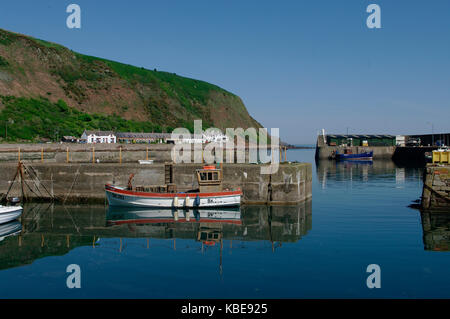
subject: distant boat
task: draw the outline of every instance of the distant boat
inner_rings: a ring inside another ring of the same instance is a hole
[[[1,206],[0,204],[0,224],[8,223],[9,222],[19,218],[21,216],[23,209],[21,206]]]
[[[339,153],[339,151],[336,151],[335,155],[335,159],[339,161],[347,160],[350,161],[372,161],[373,157],[373,151],[369,151],[355,154],[351,153],[351,151],[345,150],[345,153]]]

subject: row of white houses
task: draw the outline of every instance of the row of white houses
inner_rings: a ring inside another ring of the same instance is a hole
[[[95,143],[116,143],[120,142],[125,143],[170,143],[174,144],[185,143],[209,143],[214,142],[225,143],[229,139],[227,135],[217,132],[209,133],[207,134],[203,133],[201,137],[202,138],[192,135],[188,137],[181,135],[177,136],[170,133],[142,133],[120,132],[93,130],[84,130],[79,142],[92,144]]]

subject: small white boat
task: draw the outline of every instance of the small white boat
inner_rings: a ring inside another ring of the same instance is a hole
[[[19,218],[21,216],[23,209],[21,206],[1,206],[0,204],[0,224],[6,223],[14,220]]]
[[[154,162],[154,160],[138,160],[139,164],[153,164]]]
[[[198,169],[196,172],[199,188],[185,192],[176,192],[176,185],[171,184],[151,186],[139,186],[133,187],[131,184],[132,174],[126,188],[108,184],[105,185],[105,189],[106,195],[109,205],[114,206],[144,207],[165,208],[204,208],[219,207],[240,206],[242,193],[241,189],[231,190],[222,188],[222,171],[211,166],[206,166],[202,169]]]
[[[2,241],[6,238],[12,236],[19,235],[22,230],[22,226],[20,222],[18,221],[13,221],[0,225],[0,241]]]

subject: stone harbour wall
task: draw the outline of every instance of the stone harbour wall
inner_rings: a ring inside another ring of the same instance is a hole
[[[422,208],[427,209],[447,210],[450,214],[450,165],[428,164],[425,171],[424,176],[424,182],[422,200]]]
[[[105,196],[104,185],[110,183],[126,186],[130,175],[135,174],[132,185],[160,185],[165,184],[165,164],[155,164],[145,165],[130,163],[115,164],[107,163],[25,163],[25,169],[28,173],[24,175],[25,184],[24,191],[27,197],[38,200],[51,200],[53,196],[58,202],[105,202]],[[297,204],[312,197],[312,168],[310,163],[282,163],[276,173],[265,175],[260,173],[262,165],[252,164],[229,164],[223,163],[223,188],[241,188],[243,192],[243,203],[252,204]],[[173,164],[173,181],[177,186],[179,191],[198,188],[197,181],[194,174],[196,169],[201,168],[202,164]],[[0,168],[0,194],[5,194],[12,183],[17,167],[17,163],[1,163]],[[21,196],[21,184],[16,179],[9,196]]]

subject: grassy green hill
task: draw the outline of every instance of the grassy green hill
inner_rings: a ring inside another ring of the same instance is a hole
[[[202,119],[205,127],[215,126],[223,129],[229,127],[262,127],[248,113],[240,98],[233,94],[217,86],[203,81],[187,78],[171,73],[137,67],[100,58],[79,54],[60,45],[3,30],[0,29],[0,140],[6,139],[5,125],[8,127],[8,140],[33,140],[43,138],[53,139],[63,135],[79,135],[85,129],[100,129],[147,132],[170,131],[176,127],[185,127],[193,129],[193,119]]]

